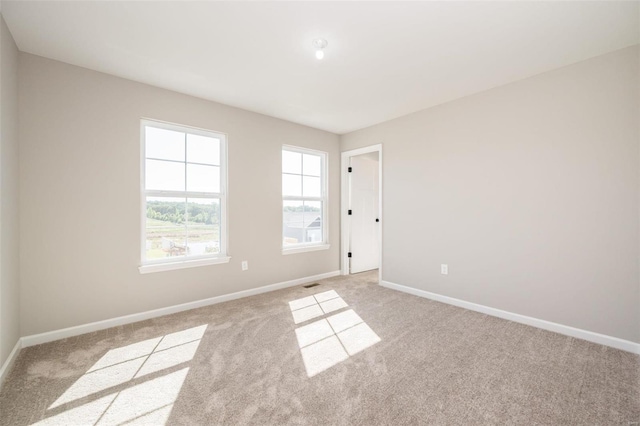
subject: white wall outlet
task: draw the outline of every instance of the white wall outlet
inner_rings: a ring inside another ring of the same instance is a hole
[[[441,264],[441,274],[446,275],[448,275],[448,265],[446,264]]]
[[[247,271],[248,269],[248,261],[242,261],[241,265],[242,267],[242,271]]]

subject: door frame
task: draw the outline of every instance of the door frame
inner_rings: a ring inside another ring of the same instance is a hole
[[[349,203],[349,184],[348,166],[350,158],[359,155],[376,152],[378,153],[379,165],[378,176],[379,180],[378,187],[379,192],[378,197],[378,217],[380,220],[380,226],[378,227],[379,249],[379,268],[378,281],[380,284],[382,277],[382,266],[383,236],[382,227],[384,222],[382,216],[383,194],[382,163],[383,159],[382,144],[378,144],[365,147],[342,152],[341,155],[341,250],[341,275],[349,275],[349,262],[348,253],[350,230],[350,224],[347,212]]]

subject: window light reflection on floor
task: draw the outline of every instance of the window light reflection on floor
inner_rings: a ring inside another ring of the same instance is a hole
[[[185,368],[156,378],[111,394],[75,408],[67,410],[36,423],[39,426],[84,425],[98,425],[102,426],[127,424],[128,425],[164,425],[168,419],[176,399],[188,372],[190,368]]]
[[[339,310],[348,306],[344,300],[333,290],[325,292],[288,302],[296,325],[314,318],[320,317],[331,312]]]
[[[308,377],[312,377],[322,372],[381,341],[379,337],[360,317],[354,310],[350,309],[300,327],[295,330],[296,336]],[[328,291],[289,302],[295,325],[348,307],[347,303],[333,290]]]
[[[71,407],[34,424],[39,426],[52,425],[90,424],[94,425],[127,424],[143,424],[164,425],[170,414],[171,410],[189,370],[188,367],[152,378],[146,379],[149,375],[192,361],[207,326],[203,325],[178,332],[136,343],[109,351],[59,397],[48,409],[58,411],[67,403]],[[82,400],[116,387],[120,387],[119,391],[107,394],[92,401],[82,404]]]

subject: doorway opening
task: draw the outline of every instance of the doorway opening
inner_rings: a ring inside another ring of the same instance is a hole
[[[367,271],[378,270],[379,281],[381,279],[382,259],[382,146],[379,144],[342,153],[341,175],[342,179],[341,246],[341,271],[343,275],[353,274]]]

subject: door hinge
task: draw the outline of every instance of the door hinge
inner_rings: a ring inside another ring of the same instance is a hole
[[[352,257],[352,253],[350,252],[348,252],[348,258],[351,258]]]
[[[352,215],[352,210],[348,210],[348,215]]]
[[[348,167],[348,172],[351,173],[352,171],[352,167]]]

